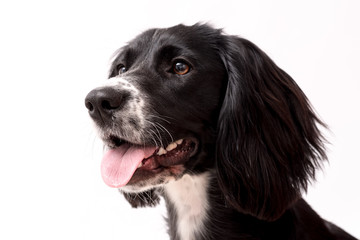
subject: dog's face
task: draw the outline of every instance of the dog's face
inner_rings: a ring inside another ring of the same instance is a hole
[[[275,220],[295,201],[300,197],[302,191],[306,189],[309,181],[314,178],[316,169],[326,157],[322,136],[317,126],[323,124],[314,113],[305,95],[291,77],[282,70],[262,51],[248,40],[234,36],[225,35],[221,31],[205,25],[197,25],[191,26],[180,25],[166,29],[154,29],[145,32],[120,50],[113,61],[109,78],[102,86],[91,91],[86,98],[85,103],[108,150],[102,161],[102,176],[106,183],[113,187],[120,188],[130,196],[132,192],[148,191],[143,195],[155,197],[156,193],[152,189],[179,178],[186,173],[195,174],[210,170],[213,188],[218,188],[228,205],[242,212],[267,220]],[[150,204],[144,200],[136,202],[132,196],[126,199],[134,206]]]
[[[212,39],[204,33],[194,32],[191,28],[180,25],[169,29],[159,29],[147,31],[119,50],[113,61],[109,78],[102,86],[91,91],[86,98],[86,105],[99,130],[99,134],[110,150],[105,154],[102,164],[102,175],[105,182],[110,186],[120,188],[125,191],[143,191],[180,177],[187,171],[200,171],[213,165],[213,160],[208,156],[212,149],[207,149],[209,145],[214,144],[214,134],[218,115],[226,84],[226,75],[224,66],[217,49],[216,39]]]

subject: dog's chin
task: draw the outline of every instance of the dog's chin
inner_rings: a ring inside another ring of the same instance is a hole
[[[112,141],[117,143],[112,145],[107,153],[105,153],[102,163],[102,176],[105,183],[111,187],[118,188],[122,191],[131,193],[147,191],[147,190],[164,185],[170,181],[178,179],[184,174],[185,170],[184,164],[197,154],[199,143],[197,139],[193,137],[186,137],[172,142],[166,147],[147,146],[143,144],[133,144],[126,141],[112,136]]]

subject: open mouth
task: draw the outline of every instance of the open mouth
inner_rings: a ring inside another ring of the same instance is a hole
[[[160,172],[164,169],[183,164],[196,154],[198,147],[198,141],[193,137],[180,139],[169,144],[166,148],[162,147],[144,146],[132,144],[114,137],[113,138],[114,142],[116,142],[117,147],[109,150],[104,156],[101,165],[101,172],[104,182],[111,187],[118,188],[122,187],[129,183],[129,182],[134,175],[138,173],[156,173]]]

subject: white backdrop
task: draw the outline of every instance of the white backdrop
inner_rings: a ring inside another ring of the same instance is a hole
[[[224,28],[225,32],[248,38],[270,55],[276,63],[293,77],[306,93],[321,117],[330,127],[329,164],[308,192],[306,199],[325,218],[334,222],[356,236],[360,238],[360,173],[359,141],[360,131],[360,60],[360,2],[343,0],[305,1],[212,1],[208,0],[156,1],[26,1],[0,2],[0,5],[0,159],[0,239],[110,239],[168,239],[163,218],[165,214],[164,206],[153,209],[133,210],[117,191],[106,186],[102,181],[99,171],[102,147],[94,132],[84,104],[84,97],[91,88],[106,78],[109,57],[119,47],[142,31],[150,27],[165,27],[180,23],[191,24],[202,21]]]

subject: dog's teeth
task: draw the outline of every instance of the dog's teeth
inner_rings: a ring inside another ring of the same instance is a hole
[[[183,140],[184,139],[180,139],[176,141],[169,144],[166,148],[166,150],[162,147],[160,147],[157,153],[157,155],[161,155],[165,154],[170,151],[174,149],[179,145],[182,144]]]
[[[141,161],[137,168],[139,168],[143,166],[143,163]]]
[[[162,155],[167,153],[167,151],[162,147],[160,147],[157,153],[157,155]]]
[[[166,151],[170,151],[176,148],[177,146],[178,145],[174,142],[172,143],[171,143],[167,146]]]

